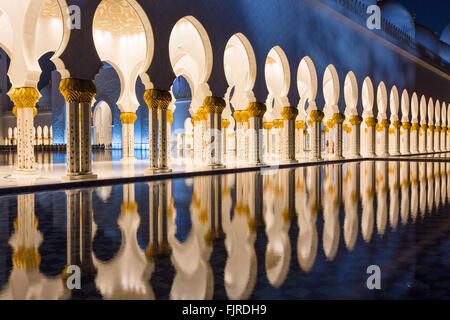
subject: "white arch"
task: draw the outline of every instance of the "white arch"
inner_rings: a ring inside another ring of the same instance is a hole
[[[366,77],[363,82],[362,89],[362,96],[363,114],[363,118],[369,118],[374,117],[373,111],[374,97],[374,91],[372,82],[370,78],[371,77]]]
[[[93,133],[93,141],[94,145],[101,145],[110,146],[112,143],[112,114],[110,106],[105,101],[101,101],[97,103],[94,109],[93,116],[93,124],[94,128]]]
[[[436,126],[440,126],[441,122],[441,111],[440,104],[439,100],[436,100],[435,107],[435,111],[434,116],[435,114],[435,124]]]
[[[345,80],[344,81],[344,98],[346,105],[345,113],[347,116],[346,118],[353,115],[357,115],[357,106],[359,91],[356,77],[353,71],[349,71],[346,76]]]
[[[297,85],[299,93],[300,99],[298,107],[299,111],[299,117],[301,121],[306,119],[305,107],[307,102],[314,104],[310,107],[309,105],[307,111],[308,113],[315,108],[315,101],[317,93],[318,82],[316,69],[312,60],[309,56],[305,56],[300,62],[298,69],[297,76]]]
[[[288,95],[290,84],[290,71],[288,59],[283,50],[278,45],[269,51],[265,65],[265,75],[266,83],[269,93],[266,101],[268,113],[266,113],[274,119],[280,117],[281,108],[290,105],[287,95]],[[273,101],[273,107],[271,106]]]
[[[169,39],[169,54],[172,67],[174,72],[177,77],[181,75],[185,77],[191,87],[192,93],[192,101],[190,109],[191,114],[195,113],[199,107],[203,105],[203,101],[205,97],[212,94],[207,83],[209,79],[212,69],[213,59],[212,46],[208,34],[200,22],[195,18],[191,16],[187,16],[180,19],[174,26]]]
[[[139,105],[136,95],[135,88],[137,78],[140,76],[147,88],[152,86],[145,72],[149,67],[153,56],[154,46],[153,34],[151,26],[146,14],[135,0],[127,0],[124,2],[116,2],[109,0],[103,0],[98,6],[94,16],[93,27],[93,34],[95,46],[101,60],[107,62],[113,66],[119,76],[121,84],[121,89],[119,98],[117,104],[121,112],[136,112]],[[120,12],[120,14],[113,13],[114,12]],[[127,6],[123,5],[125,2]]]
[[[377,97],[378,121],[382,120],[387,119],[387,90],[385,85],[383,81],[381,81],[378,86],[377,91]]]
[[[325,106],[324,111],[326,119],[329,119],[335,113],[340,113],[337,105],[339,98],[340,89],[339,78],[335,68],[332,64],[331,64],[326,67],[324,74],[323,81],[323,93],[325,101]]]
[[[9,18],[7,14],[0,8],[0,30],[3,30],[0,34],[0,48],[2,48],[7,54],[10,58],[12,57],[13,35],[13,33],[11,23]]]
[[[434,106],[433,99],[430,97],[428,101],[428,125],[434,125]]]
[[[402,122],[409,122],[410,104],[409,97],[408,93],[406,89],[404,89],[401,96],[401,100],[402,116]]]
[[[422,95],[420,101],[420,120],[421,118],[420,124],[422,125],[427,124],[427,104],[426,99],[424,95]]]
[[[391,122],[398,121],[399,121],[398,113],[399,107],[399,96],[398,91],[396,86],[394,85],[391,90],[390,95],[390,106],[391,116],[390,118]]]
[[[234,87],[234,92],[231,103],[236,109],[245,109],[249,102],[254,102],[255,98],[252,90],[254,86],[256,79],[257,68],[255,55],[252,47],[248,39],[241,33],[237,33],[230,38],[226,46],[224,54],[224,67],[226,79],[229,87],[226,96],[227,107],[224,111],[223,117],[228,119],[231,115],[230,102],[229,96],[230,96],[232,88]]]
[[[419,112],[419,104],[418,97],[416,92],[414,92],[411,99],[411,109],[412,117],[411,122],[414,123],[418,123],[419,119],[418,120]]]

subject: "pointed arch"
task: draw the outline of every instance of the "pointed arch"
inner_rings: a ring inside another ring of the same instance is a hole
[[[427,104],[426,99],[424,95],[422,95],[420,101],[420,118],[421,120],[420,122],[423,126],[423,124],[427,124]]]
[[[387,90],[385,85],[383,81],[381,81],[378,86],[377,91],[377,102],[378,116],[378,120],[380,121],[384,119],[387,119],[387,104],[388,100],[387,95]]]
[[[414,123],[418,123],[419,119],[418,120],[419,112],[419,102],[418,97],[416,92],[414,92],[411,99],[411,122]]]
[[[323,78],[323,93],[325,101],[325,107],[324,109],[325,115],[328,119],[332,114],[340,112],[337,105],[339,99],[340,91],[339,77],[335,68],[334,65],[331,64],[326,67]]]
[[[434,106],[433,99],[430,97],[428,101],[428,125],[434,125]]]
[[[358,89],[358,85],[356,77],[353,71],[349,71],[346,76],[345,80],[344,81],[344,99],[346,104],[346,108],[345,113],[348,115],[357,115],[357,110],[358,96],[359,94]]]
[[[402,92],[401,99],[402,118],[402,122],[409,122],[410,106],[410,102],[408,93],[406,89],[405,88]]]
[[[373,84],[370,78],[370,77],[367,76],[363,81],[361,98],[362,100],[363,112],[363,116],[364,118],[373,117],[374,94]]]
[[[314,102],[316,98],[317,93],[318,81],[316,69],[314,64],[312,60],[309,56],[305,56],[300,62],[298,69],[297,76],[297,85],[300,97],[299,106],[299,116],[301,113],[301,111],[305,109],[307,102]]]
[[[391,115],[390,120],[391,118],[391,122],[400,120],[399,119],[398,115],[399,107],[399,96],[397,87],[395,85],[391,88],[390,97],[390,103],[389,103]]]

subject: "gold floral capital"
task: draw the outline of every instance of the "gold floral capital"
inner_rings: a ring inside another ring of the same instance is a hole
[[[284,120],[295,120],[298,114],[298,109],[295,107],[290,106],[286,106],[281,109],[281,116],[282,116]]]
[[[369,118],[368,117],[365,121],[366,125],[369,127],[375,127],[377,123],[377,119],[373,117]]]
[[[170,124],[172,124],[174,120],[173,113],[173,111],[169,109],[167,111],[167,122]]]
[[[221,124],[222,128],[226,128],[225,129],[229,127],[230,123],[230,120],[226,119],[222,119],[221,122]]]
[[[305,121],[296,121],[295,126],[296,129],[301,130],[305,130],[306,126]]]
[[[72,78],[66,78],[61,81],[59,88],[67,103],[73,102],[78,103],[91,103],[97,91],[95,84],[92,80],[84,80]]]
[[[240,121],[241,123],[241,112],[242,111],[239,110],[235,111],[233,116],[234,116],[235,121],[239,123]]]
[[[225,108],[226,104],[224,98],[209,96],[204,99],[203,104],[204,108],[208,114],[214,113],[212,114],[221,114]]]
[[[248,122],[249,118],[249,115],[247,111],[246,110],[242,110],[240,114],[241,118],[241,122]]]
[[[332,120],[334,123],[335,124],[342,124],[345,120],[345,115],[341,113],[336,113],[334,114],[333,115]]]
[[[154,89],[148,89],[150,90],[146,90],[143,97],[149,109],[153,109],[166,110],[168,107],[172,99],[172,97],[169,91]]]
[[[421,127],[421,128],[423,131],[427,130],[428,126],[426,124],[422,124]]]
[[[324,113],[322,111],[318,110],[312,110],[310,113],[310,119],[314,122],[320,122],[322,121],[324,117]]]
[[[419,130],[420,129],[420,125],[417,123],[413,123],[411,126],[411,131]]]
[[[435,126],[435,130],[434,128],[435,132],[440,132],[441,127],[439,126]]]
[[[409,130],[411,128],[411,124],[408,122],[403,122],[402,124],[402,128],[405,130]]]
[[[267,130],[271,130],[272,129],[274,125],[273,122],[264,122],[263,124],[263,128]]]
[[[435,127],[434,125],[429,125],[428,128],[431,132],[433,132]]]
[[[363,119],[361,116],[357,115],[354,115],[349,118],[350,123],[354,126],[355,125],[360,125],[362,123]]]
[[[123,124],[134,124],[137,119],[137,115],[135,113],[131,112],[125,112],[120,114],[120,120],[121,120]]]
[[[394,128],[399,129],[401,126],[401,122],[397,120],[392,123],[392,124]]]
[[[264,115],[267,109],[265,104],[263,103],[254,102],[250,102],[247,107],[246,111],[247,111],[250,118],[259,117],[257,118],[262,118]]]

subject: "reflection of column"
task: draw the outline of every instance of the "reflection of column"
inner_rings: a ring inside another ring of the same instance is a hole
[[[360,128],[363,118],[357,115],[354,115],[349,118],[349,120],[352,126],[351,131],[351,141],[350,158],[359,158],[361,157],[360,148],[360,138],[361,130]]]
[[[441,183],[441,195],[442,203],[443,205],[447,204],[447,179],[446,164],[443,162],[440,163],[440,167],[441,173],[440,171]]]
[[[323,216],[324,222],[322,239],[323,249],[327,260],[332,261],[336,256],[338,249],[340,235],[339,216],[339,207],[340,203],[338,199],[338,189],[339,181],[333,181],[333,170],[335,167],[328,166],[326,169],[325,180],[323,188],[324,195]]]
[[[334,132],[335,136],[334,141],[335,139],[335,146],[334,159],[338,159],[339,160],[344,158],[343,155],[343,123],[345,119],[345,115],[341,113],[335,113],[333,116]]]
[[[94,82],[90,80],[83,80],[68,78],[61,80],[59,88],[66,101],[66,112],[67,144],[67,174],[62,178],[65,180],[92,179],[97,177],[91,172],[92,166],[91,153],[91,128],[90,124],[91,110],[91,102],[96,93],[96,88]]]
[[[440,165],[438,162],[434,162],[436,163],[433,163],[434,171],[434,182],[435,186],[434,187],[435,191],[434,198],[435,207],[437,210],[440,206],[440,196],[441,192],[440,187]]]
[[[284,139],[281,143],[284,147],[282,148],[283,152],[283,156],[282,161],[288,163],[292,163],[297,162],[295,158],[295,120],[298,114],[298,111],[296,107],[282,107],[281,114],[284,120]]]
[[[420,187],[419,204],[421,217],[424,218],[426,213],[427,207],[427,170],[426,163],[424,162],[420,162],[419,165],[420,183]]]
[[[146,102],[149,109],[149,154],[150,166],[144,173],[153,173],[160,170],[167,171],[167,115],[167,109],[171,101],[171,95],[168,91],[152,89],[145,91],[144,100]],[[158,117],[159,119],[159,165],[158,162]]]
[[[358,230],[359,226],[358,219],[358,199],[359,197],[357,193],[356,176],[357,172],[353,170],[351,163],[345,163],[345,171],[343,181],[343,187],[346,191],[344,194],[344,209],[345,213],[343,230],[345,243],[348,250],[351,251],[353,250],[358,236]]]
[[[408,221],[408,217],[410,209],[409,186],[410,186],[410,161],[400,162],[400,170],[401,192],[401,221],[403,225],[406,225]]]
[[[410,134],[411,135],[410,138],[411,140],[410,145],[411,153],[413,153],[414,154],[419,152],[419,134],[420,126],[418,123],[414,123],[411,125]]]
[[[384,235],[386,229],[387,223],[387,193],[389,189],[389,181],[388,161],[381,161],[376,163],[378,168],[376,177],[377,199],[377,207],[376,220],[377,230],[379,235]]]
[[[33,131],[34,126],[33,119],[37,112],[35,105],[39,98],[39,92],[34,88],[17,88],[12,91],[10,97],[14,104],[13,112],[17,118],[17,152],[18,158],[17,169],[16,173],[31,174],[35,173],[34,166],[35,164],[33,140],[34,140]]]
[[[266,106],[264,103],[260,103],[252,102],[247,106],[247,112],[249,116],[250,125],[249,132],[249,160],[250,164],[257,165],[263,163],[263,117],[266,111]]]
[[[367,128],[366,142],[367,144],[365,150],[366,148],[366,156],[369,157],[374,157],[376,156],[375,151],[375,145],[376,147],[375,141],[376,135],[375,128],[377,123],[377,119],[372,117],[373,118],[367,118],[365,121]]]
[[[373,206],[375,189],[375,165],[373,161],[366,161],[361,164],[361,170],[364,172],[361,176],[361,182],[362,208],[361,226],[363,238],[367,243],[370,242],[373,233],[374,219],[374,210]]]
[[[410,165],[411,188],[411,216],[414,223],[416,221],[419,209],[419,167],[417,162],[411,162]]]
[[[419,135],[419,152],[422,153],[426,153],[427,151],[427,134],[428,136],[427,128],[428,128],[426,124],[422,124],[420,128]]]
[[[426,169],[427,175],[427,184],[428,188],[427,189],[427,208],[429,215],[432,212],[434,204],[434,176],[433,163],[428,161],[427,166],[427,171]]]
[[[380,137],[380,143],[378,153],[376,154],[382,157],[386,157],[389,156],[389,132],[390,122],[388,119],[384,119],[379,123]]]
[[[204,107],[207,114],[207,138],[206,142],[207,156],[208,165],[213,167],[222,166],[222,155],[221,126],[222,124],[221,115],[225,107],[225,103],[224,99],[210,96],[205,98],[204,103]]]
[[[122,122],[122,161],[132,161],[135,159],[134,156],[134,124],[137,119],[136,113],[132,112],[125,112],[120,114],[120,119]]]
[[[322,160],[321,151],[321,122],[324,116],[323,112],[319,110],[312,110],[310,113],[310,119],[312,122],[312,127],[311,138],[312,142],[311,151],[311,157],[310,155],[311,160],[315,161]]]
[[[401,147],[401,154],[408,155],[411,153],[410,148],[410,130],[412,126],[411,125],[409,122],[403,122],[402,125],[404,138],[403,139],[403,144]]]
[[[399,162],[394,161],[389,163],[389,173],[390,203],[389,214],[391,227],[395,230],[398,224],[399,205],[398,200],[400,185]]]

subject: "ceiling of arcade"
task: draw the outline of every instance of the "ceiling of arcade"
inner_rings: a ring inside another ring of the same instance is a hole
[[[145,32],[139,17],[135,11],[126,0],[103,0],[99,5],[96,12],[94,22],[94,29],[104,31],[106,31],[118,36],[139,34]],[[57,0],[46,0],[41,11],[41,15],[46,17],[57,18],[61,17],[59,5]]]

